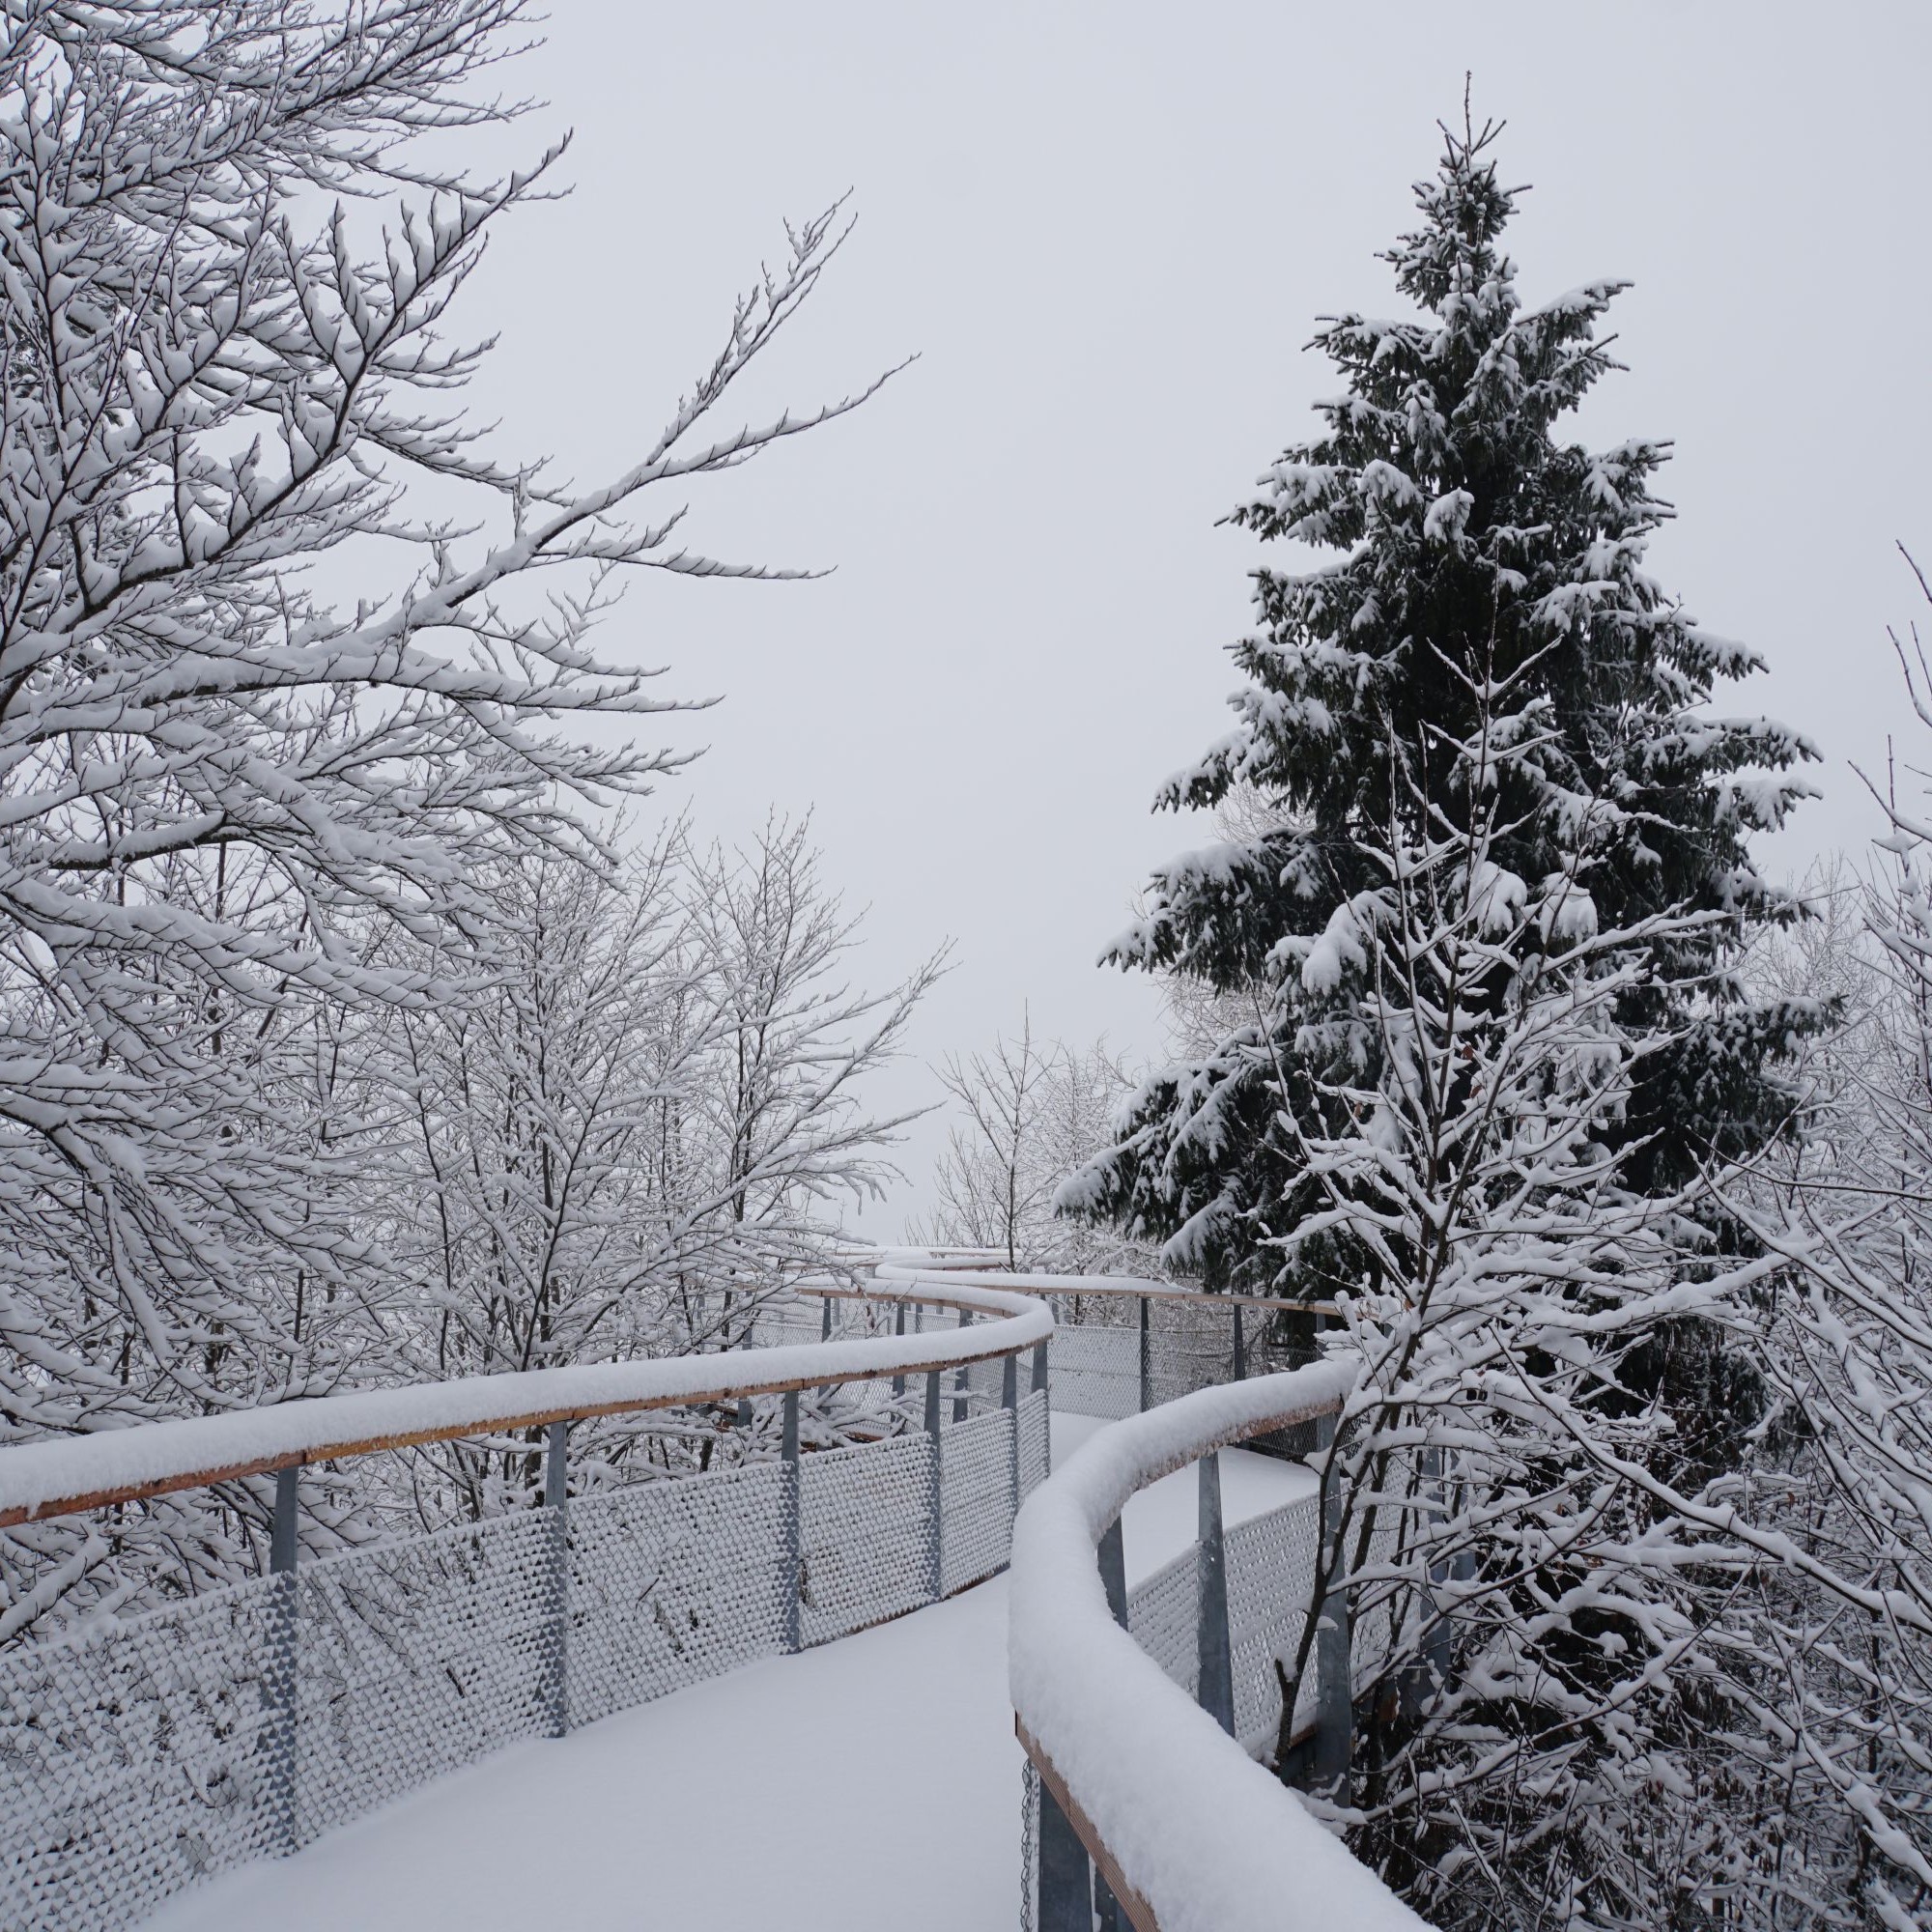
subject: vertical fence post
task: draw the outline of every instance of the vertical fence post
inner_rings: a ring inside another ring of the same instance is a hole
[[[962,1364],[956,1372],[954,1398],[952,1407],[952,1420],[955,1425],[965,1422],[968,1415],[968,1400],[970,1389],[970,1371],[968,1365]],[[972,1310],[963,1308],[959,1311],[958,1325],[962,1330],[972,1324],[973,1315]]]
[[[1043,1467],[1046,1474],[1051,1474],[1051,1406],[1049,1385],[1048,1341],[1042,1338],[1034,1348],[1031,1385],[1031,1392],[1049,1395],[1041,1416],[1041,1426],[1044,1432],[1043,1450]]]
[[[1246,1359],[1243,1310],[1239,1297],[1231,1297],[1233,1321],[1233,1380],[1239,1381],[1246,1378]]]
[[[1101,1537],[1097,1550],[1098,1567],[1110,1611],[1122,1630],[1128,1628],[1122,1520],[1118,1517]],[[1092,1873],[1093,1908],[1098,1932],[1121,1932],[1125,1917],[1097,1868]]]
[[[1139,1297],[1139,1406],[1142,1413],[1153,1406],[1151,1399],[1151,1360],[1150,1316],[1151,1304],[1149,1297],[1144,1294]]]
[[[283,1852],[291,1855],[298,1847],[298,1516],[299,1497],[299,1463],[276,1469],[275,1495],[270,1536],[270,1575],[279,1580],[270,1694],[278,1713],[270,1783]]]
[[[895,1302],[895,1335],[901,1338],[905,1333],[905,1321],[906,1304],[902,1297]],[[902,1374],[894,1377],[892,1387],[895,1400],[902,1398],[906,1387],[906,1377]]]
[[[1103,1885],[1093,1872],[1087,1851],[1043,1778],[1038,1781],[1037,1903],[1039,1932],[1094,1932],[1094,1887]]]
[[[782,1645],[786,1654],[797,1654],[801,1648],[802,1492],[799,1454],[799,1393],[795,1390],[784,1393],[781,1445],[783,1475],[782,1507],[782,1555],[783,1571],[780,1607]]]
[[[833,1316],[831,1295],[821,1295],[822,1317],[820,1342],[829,1341],[832,1336]]]
[[[1318,1712],[1314,1773],[1318,1790],[1333,1790],[1347,1784],[1351,1755],[1352,1709],[1350,1604],[1346,1584],[1340,1580],[1345,1556],[1340,1547],[1341,1506],[1337,1483],[1329,1481],[1324,1493],[1321,1545],[1323,1591],[1318,1611],[1322,1620],[1317,1638]],[[1320,1450],[1326,1451],[1334,1442],[1337,1418],[1332,1414],[1321,1417],[1317,1428]]]
[[[1009,1441],[1009,1545],[1012,1521],[1016,1519],[1021,1500],[1020,1484],[1019,1424],[1016,1355],[1009,1353],[1003,1359],[1002,1406],[1008,1418]]]
[[[1209,1453],[1198,1462],[1197,1638],[1198,1702],[1231,1735],[1235,1735],[1234,1692],[1220,1472],[1217,1453]]]
[[[935,1370],[926,1373],[924,1399],[924,1427],[931,1451],[927,1520],[927,1545],[928,1597],[933,1602],[939,1602],[943,1594],[941,1385],[942,1372]]]
[[[569,1421],[561,1420],[548,1425],[544,1499],[551,1529],[551,1555],[548,1616],[551,1633],[550,1681],[547,1687],[549,1736],[561,1739],[568,1730],[568,1677],[567,1673],[568,1586],[567,1449]]]

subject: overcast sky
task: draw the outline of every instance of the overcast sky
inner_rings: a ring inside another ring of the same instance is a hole
[[[1874,815],[1849,762],[1883,765],[1888,730],[1932,758],[1932,736],[1910,723],[1885,628],[1913,619],[1917,594],[1893,540],[1932,549],[1926,213],[1932,121],[1923,111],[1932,9],[1902,5],[1339,6],[660,5],[557,0],[545,45],[504,76],[549,103],[507,138],[518,155],[569,127],[571,197],[501,230],[466,310],[501,340],[477,400],[519,450],[547,450],[584,482],[623,467],[716,347],[735,287],[782,247],[782,224],[851,189],[859,226],[817,298],[764,368],[755,403],[816,403],[915,352],[921,359],[860,413],[716,486],[695,508],[695,537],[727,555],[838,568],[812,584],[639,583],[603,639],[611,656],[669,665],[666,690],[726,700],[672,734],[706,754],[654,803],[738,838],[768,810],[813,811],[830,879],[867,915],[859,976],[888,982],[948,937],[957,956],[882,1105],[937,1097],[924,1063],[1019,1025],[1149,1056],[1161,1050],[1152,988],[1094,966],[1151,865],[1206,834],[1147,810],[1156,783],[1223,731],[1255,546],[1216,525],[1339,383],[1306,343],[1321,313],[1397,309],[1382,250],[1403,227],[1472,69],[1476,115],[1504,118],[1503,175],[1532,185],[1511,236],[1527,301],[1606,274],[1635,282],[1615,314],[1628,373],[1603,385],[1578,431],[1600,444],[1638,433],[1676,440],[1662,487],[1680,510],[1652,563],[1707,627],[1753,644],[1771,668],[1728,708],[1771,711],[1820,742],[1822,797],[1773,857],[1781,869],[1869,838]],[[888,1239],[921,1197],[937,1127],[905,1149],[912,1185],[855,1226]]]

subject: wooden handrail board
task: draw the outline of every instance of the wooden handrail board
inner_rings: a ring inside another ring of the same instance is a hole
[[[615,1414],[698,1406],[753,1397],[951,1371],[1026,1351],[1037,1345],[1032,1339],[1014,1346],[999,1344],[988,1321],[988,1347],[960,1347],[961,1331],[949,1331],[950,1351],[940,1358],[923,1358],[859,1373],[828,1374],[822,1371],[781,1378],[723,1378],[716,1383],[666,1395],[546,1407],[511,1414],[483,1414],[431,1428],[332,1439],[297,1452],[253,1457],[176,1472],[136,1484],[48,1496],[31,1505],[0,1507],[0,1528],[118,1505],[292,1467],[310,1466],[355,1456]],[[741,1367],[761,1352],[754,1350],[722,1353],[716,1358]],[[944,1303],[945,1295],[928,1293],[921,1298]]]

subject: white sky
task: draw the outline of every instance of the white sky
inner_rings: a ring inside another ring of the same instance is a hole
[[[1339,384],[1306,344],[1319,313],[1395,306],[1383,263],[1472,68],[1476,113],[1505,117],[1504,177],[1533,185],[1511,237],[1529,301],[1606,273],[1634,279],[1615,317],[1630,373],[1604,385],[1581,427],[1588,440],[1674,437],[1664,489],[1681,512],[1652,562],[1707,626],[1754,644],[1772,666],[1739,707],[1777,714],[1822,743],[1821,801],[1773,858],[1782,869],[1871,836],[1873,813],[1846,760],[1883,763],[1888,730],[1915,738],[1885,626],[1913,619],[1917,594],[1892,541],[1932,549],[1932,385],[1926,379],[1932,11],[1918,5],[1366,6],[684,5],[556,0],[547,44],[502,76],[549,102],[502,149],[523,158],[569,126],[571,197],[504,227],[458,316],[501,343],[475,399],[514,447],[589,482],[618,469],[651,437],[720,337],[733,291],[781,246],[781,226],[852,187],[860,226],[744,409],[835,397],[912,351],[923,358],[862,412],[711,489],[694,516],[694,538],[728,555],[838,567],[810,585],[639,583],[601,641],[611,656],[670,666],[666,690],[727,701],[673,732],[707,754],[656,801],[729,837],[752,832],[770,806],[813,811],[830,879],[869,913],[859,976],[883,983],[950,936],[959,964],[924,1010],[911,1062],[876,1092],[882,1105],[937,1097],[925,1062],[1016,1027],[1027,1000],[1037,1030],[1148,1055],[1160,1047],[1152,988],[1094,967],[1150,866],[1204,833],[1147,811],[1155,783],[1222,732],[1255,547],[1215,524]],[[912,1186],[856,1225],[888,1239],[921,1197],[937,1125],[905,1150]]]

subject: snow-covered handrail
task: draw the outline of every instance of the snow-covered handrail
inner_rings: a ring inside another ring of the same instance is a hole
[[[1010,1569],[1009,1682],[1018,1733],[1048,1795],[1080,1838],[1137,1932],[1418,1932],[1425,1924],[1148,1657],[1111,1613],[1097,1563],[1098,1545],[1134,1492],[1219,1448],[1339,1410],[1351,1383],[1347,1365],[1324,1363],[1195,1393],[1115,1424],[1088,1442],[1028,1500],[1015,1523]]]
[[[1014,1353],[1047,1339],[1054,1322],[1044,1304],[992,1278],[971,1282],[926,1275],[915,1284],[886,1281],[857,1292],[866,1296],[938,1304],[998,1319],[951,1330],[855,1338],[628,1362],[576,1366],[299,1399],[213,1416],[154,1422],[84,1435],[33,1441],[0,1450],[0,1527],[353,1455],[597,1416],[737,1400],[844,1382],[940,1371]],[[838,1293],[827,1286],[807,1284],[806,1293]]]
[[[1116,1297],[1128,1300],[1182,1302],[1208,1307],[1321,1315],[1335,1315],[1337,1304],[1261,1296],[1219,1294],[1167,1281],[1118,1275],[1067,1275],[1009,1270],[973,1250],[971,1260],[954,1258],[962,1251],[935,1251],[929,1256],[913,1249],[881,1249],[873,1265],[873,1279],[883,1284],[908,1285],[939,1278],[949,1283],[1009,1289],[1036,1295]]]

